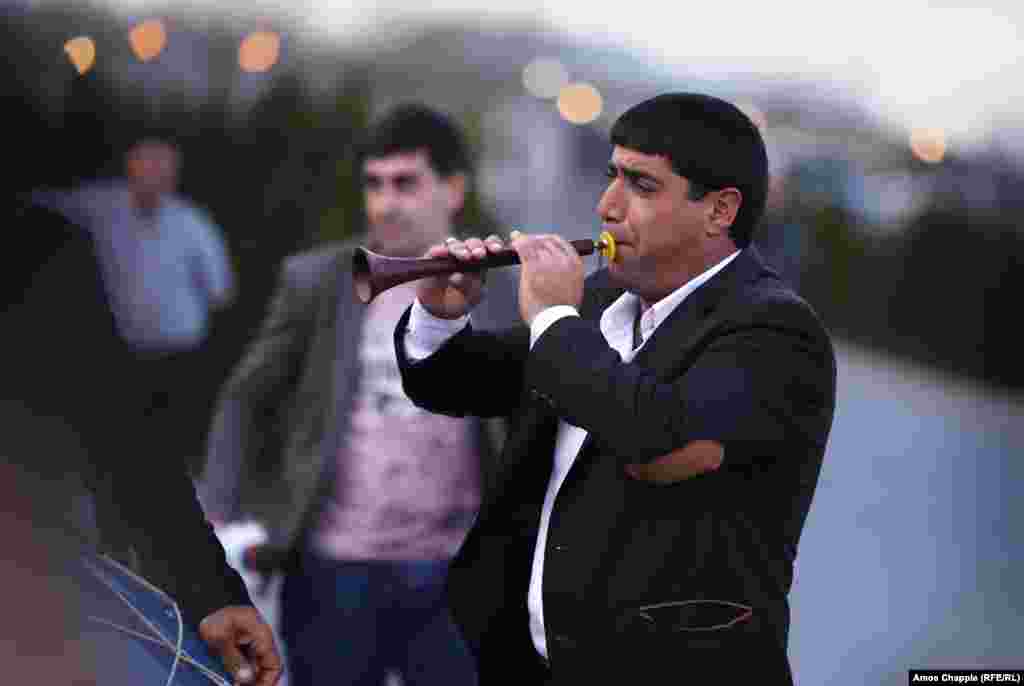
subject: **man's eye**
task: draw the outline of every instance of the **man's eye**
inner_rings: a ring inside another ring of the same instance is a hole
[[[419,179],[415,176],[400,176],[394,179],[394,187],[400,192],[410,192],[415,190],[418,186]]]
[[[637,190],[644,193],[650,193],[655,191],[656,189],[653,183],[641,178],[631,178],[629,181],[630,185]]]

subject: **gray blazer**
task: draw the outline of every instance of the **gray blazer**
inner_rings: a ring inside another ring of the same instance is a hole
[[[282,553],[296,549],[318,516],[333,484],[335,464],[325,456],[336,454],[340,437],[345,436],[359,381],[359,344],[365,306],[357,302],[352,291],[351,264],[355,243],[337,243],[321,249],[288,257],[281,266],[278,285],[264,322],[220,392],[209,436],[205,470],[197,486],[202,504],[210,516],[232,520],[250,517],[264,524],[269,534],[269,548]],[[473,313],[475,328],[511,326],[518,322],[516,291],[511,268],[489,276],[487,298]],[[498,453],[504,438],[504,420],[474,420],[481,460]]]

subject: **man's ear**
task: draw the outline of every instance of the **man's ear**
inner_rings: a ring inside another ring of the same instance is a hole
[[[742,204],[742,193],[736,188],[731,187],[714,191],[709,210],[709,224],[708,231],[709,235],[728,235],[728,231],[734,222]]]
[[[467,187],[467,179],[464,173],[459,172],[452,174],[443,181],[447,185],[448,203],[449,211],[454,214],[462,209],[464,205]]]

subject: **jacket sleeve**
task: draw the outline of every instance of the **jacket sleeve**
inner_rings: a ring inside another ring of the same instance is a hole
[[[513,413],[520,403],[524,364],[529,348],[529,330],[524,326],[498,331],[475,330],[471,325],[453,337],[435,353],[425,359],[413,362],[405,354],[404,338],[411,307],[400,318],[395,331],[395,345],[404,391],[415,405],[432,412],[451,416],[504,417]]]
[[[242,578],[227,562],[224,550],[202,510],[183,460],[147,460],[141,453],[123,456],[113,476],[112,496],[129,532],[129,538],[138,556],[142,576],[175,598],[187,623],[195,626],[211,613],[226,606],[252,604]]]
[[[52,217],[25,216],[27,233],[53,252],[34,253],[36,274],[23,285],[25,296],[16,312],[5,313],[9,343],[18,346],[5,369],[5,389],[31,417],[53,425],[53,435],[36,435],[31,456],[33,469],[53,470],[61,478],[72,475],[93,492],[96,526],[106,543],[126,543],[136,550],[143,575],[174,597],[193,626],[213,610],[229,605],[250,603],[242,578],[226,563],[224,551],[213,534],[196,499],[184,457],[154,459],[146,446],[155,439],[139,419],[142,378],[138,359],[118,335],[89,235]],[[32,375],[26,379],[14,375],[13,361]],[[77,519],[68,524],[89,530],[91,523]],[[55,495],[64,487],[54,478]],[[62,445],[62,433],[69,435],[68,445]]]
[[[199,485],[199,496],[204,508],[212,516],[229,520],[241,517],[239,491],[245,469],[256,463],[255,456],[272,437],[273,421],[269,421],[299,374],[312,332],[315,295],[310,289],[295,287],[286,262],[282,268],[279,283],[259,331],[220,391],[208,439],[206,463]]]
[[[639,365],[623,363],[617,352],[608,346],[595,322],[569,317],[556,322],[538,339],[527,363],[526,386],[546,400],[562,418],[592,433],[605,450],[623,464],[648,462],[698,439],[716,440],[726,447],[726,463],[772,453],[781,445],[822,443],[827,435],[834,407],[835,362],[831,344],[812,314],[796,302],[767,303],[744,316],[722,324],[689,366],[664,378]]]

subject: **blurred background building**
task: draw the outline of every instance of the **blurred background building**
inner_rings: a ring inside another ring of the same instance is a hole
[[[299,249],[359,232],[360,210],[348,143],[371,115],[401,100],[419,100],[453,113],[476,140],[481,182],[467,206],[466,230],[546,229],[574,238],[596,234],[595,204],[604,185],[610,123],[627,107],[661,90],[702,90],[731,100],[746,110],[765,132],[774,179],[770,207],[757,242],[819,311],[840,342],[839,403],[835,428],[797,562],[791,654],[798,683],[820,685],[901,684],[912,667],[1024,667],[1018,635],[1024,610],[1024,541],[1013,525],[1024,512],[1016,493],[1024,484],[1024,369],[1016,355],[1015,315],[1024,258],[1024,97],[1005,85],[1023,81],[1022,12],[1009,2],[949,11],[920,2],[865,13],[872,22],[853,25],[797,2],[737,10],[736,20],[756,27],[776,45],[759,58],[757,45],[723,39],[722,53],[684,53],[714,8],[688,9],[672,18],[676,52],[648,37],[595,28],[607,18],[551,4],[488,20],[467,1],[461,14],[409,15],[398,2],[369,13],[356,5],[303,0],[285,12],[271,3],[157,3],[135,0],[84,3],[8,0],[0,5],[5,57],[2,88],[15,116],[8,135],[18,137],[20,127],[47,132],[16,157],[15,192],[116,175],[121,152],[142,134],[156,132],[175,138],[187,159],[182,188],[223,227],[239,278],[237,302],[214,322],[208,373],[198,380],[196,392],[209,403],[263,316],[280,258]],[[859,45],[862,52],[836,58],[828,43]],[[803,43],[783,28],[802,27]]]

